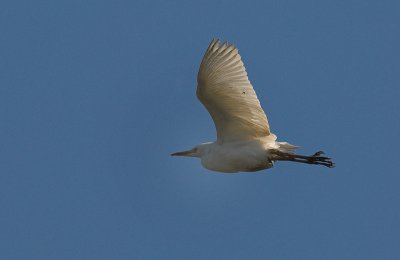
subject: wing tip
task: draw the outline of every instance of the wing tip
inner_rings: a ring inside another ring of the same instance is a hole
[[[238,50],[236,46],[232,43],[227,42],[229,41],[224,41],[221,45],[221,40],[217,38],[212,38],[212,41],[211,41],[207,50],[210,50],[215,51],[220,49],[229,49],[231,51],[236,50],[234,49]]]

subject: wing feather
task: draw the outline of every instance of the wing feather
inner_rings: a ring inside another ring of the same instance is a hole
[[[233,45],[221,44],[219,40],[213,40],[210,44],[202,60],[198,74],[197,96],[201,102],[209,112],[215,124],[217,132],[217,139],[219,143],[251,139],[270,135],[270,131],[268,121],[255,92],[247,76],[247,73],[238,51]]]

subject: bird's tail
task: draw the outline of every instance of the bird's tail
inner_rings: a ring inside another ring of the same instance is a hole
[[[278,150],[282,152],[287,153],[293,154],[295,153],[295,149],[299,148],[300,146],[293,145],[286,142],[276,142],[279,144],[279,148]]]

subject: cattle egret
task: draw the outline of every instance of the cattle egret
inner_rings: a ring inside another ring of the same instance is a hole
[[[243,63],[237,49],[233,45],[221,44],[219,40],[213,40],[207,49],[200,65],[197,80],[197,97],[209,112],[215,124],[217,135],[217,141],[200,144],[190,150],[173,153],[172,156],[178,156],[199,157],[203,166],[208,169],[213,171],[230,173],[241,172],[252,172],[272,168],[274,161],[289,161],[326,166],[330,168],[334,167],[334,163],[320,151],[310,156],[297,155],[294,150],[299,147],[285,142],[277,142],[277,136],[271,133],[267,118],[262,108],[255,92],[249,80]]]

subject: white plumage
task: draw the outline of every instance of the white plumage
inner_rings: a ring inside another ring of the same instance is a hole
[[[233,45],[227,46],[227,44],[220,45],[218,41],[212,41],[205,54],[199,69],[198,77],[197,96],[207,109],[211,115],[216,126],[217,132],[218,143],[241,140],[247,140],[256,137],[263,137],[270,134],[268,120],[261,106],[253,87],[248,79],[245,68],[237,49]]]
[[[330,167],[334,166],[330,159],[322,156],[323,152],[318,152],[311,156],[296,155],[293,150],[298,147],[284,142],[277,142],[275,135],[271,133],[267,118],[262,108],[255,92],[249,80],[243,63],[237,49],[232,45],[220,44],[219,40],[213,40],[207,49],[200,66],[197,79],[198,83],[197,90],[197,96],[207,109],[214,121],[217,133],[217,142],[201,144],[190,150],[171,154],[175,156],[188,156],[201,158],[202,165],[209,170],[224,172],[233,172],[256,171],[272,167],[274,161],[291,161],[324,165]]]

